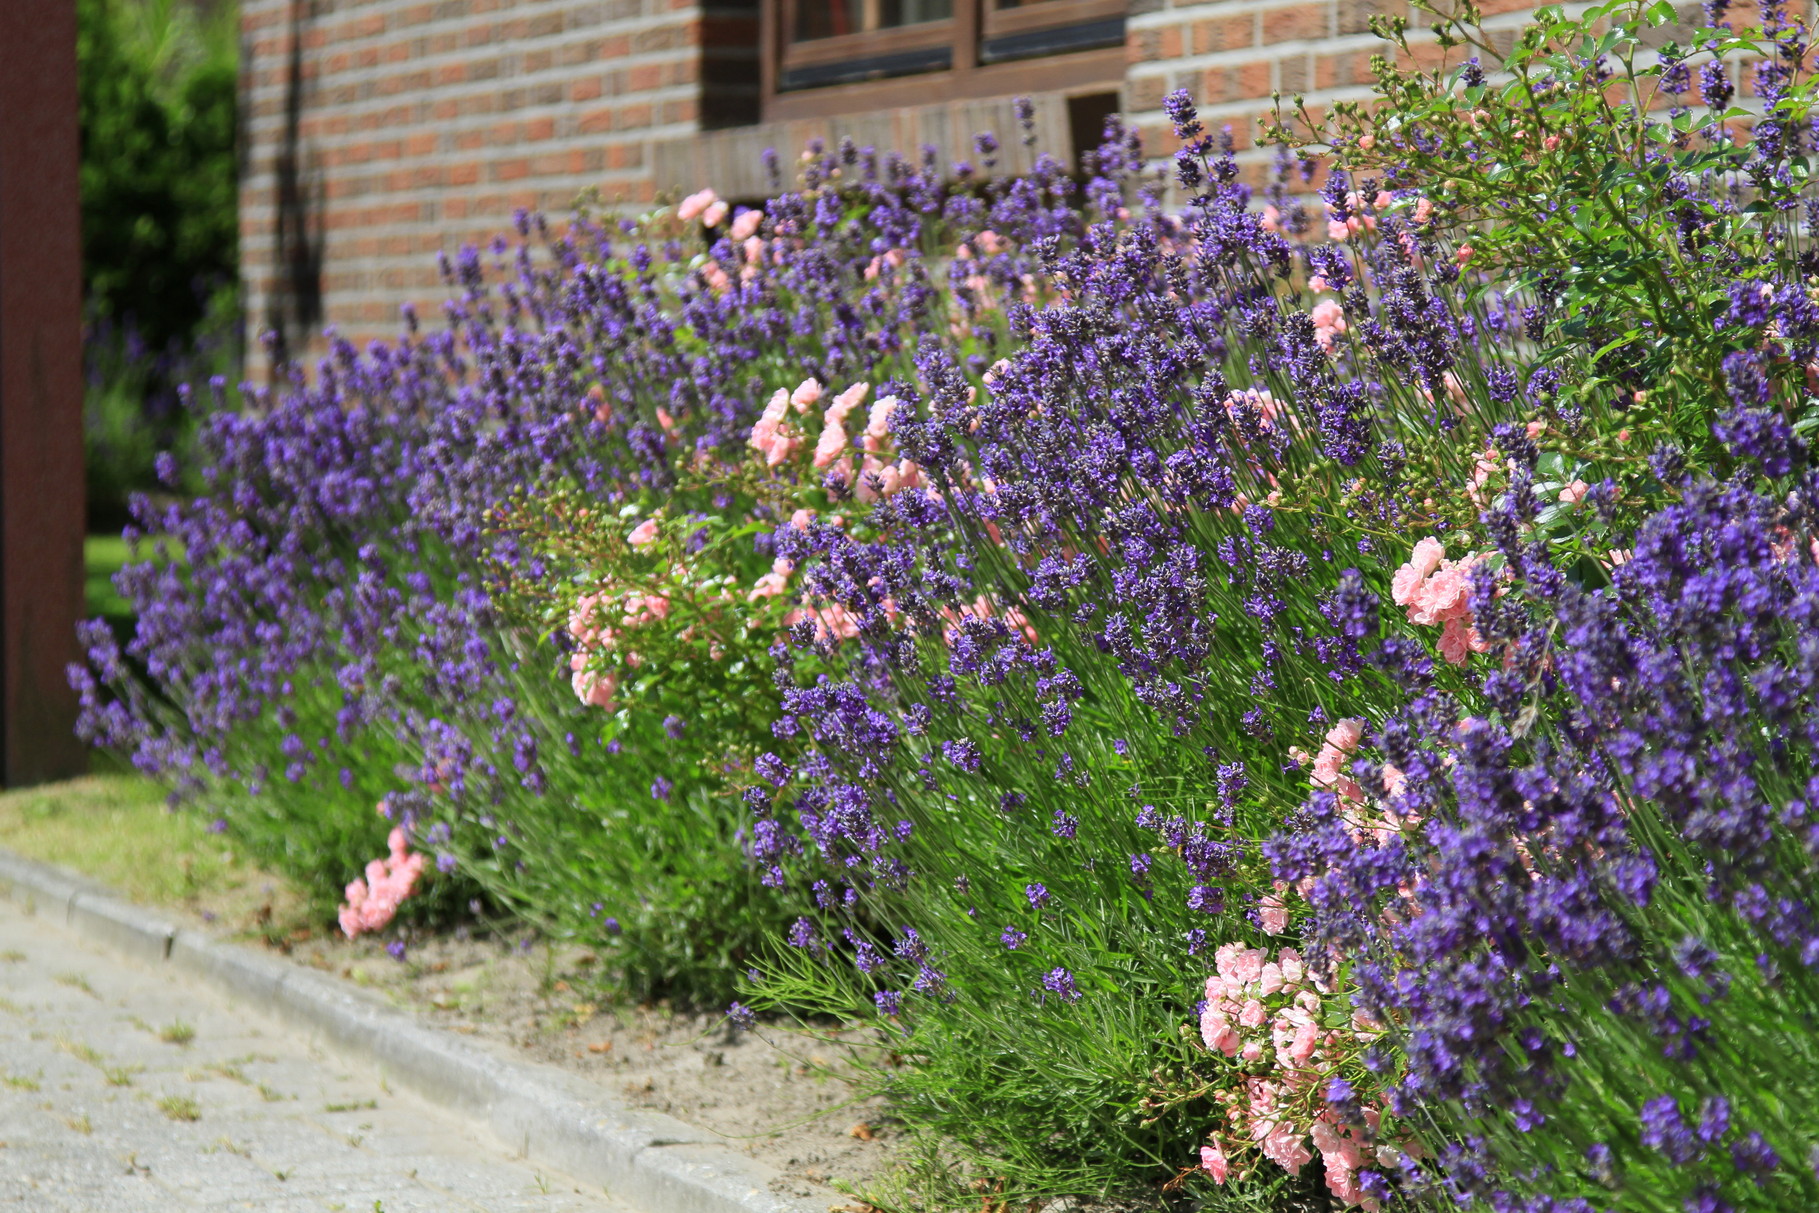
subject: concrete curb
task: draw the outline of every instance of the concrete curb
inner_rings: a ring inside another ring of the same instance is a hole
[[[235,1000],[309,1032],[332,1050],[383,1069],[389,1080],[482,1123],[522,1156],[606,1188],[610,1195],[646,1213],[825,1213],[824,1206],[773,1193],[768,1184],[777,1172],[731,1151],[702,1131],[666,1115],[623,1106],[585,1081],[556,1069],[503,1060],[451,1033],[421,1026],[411,1017],[338,980],[161,920],[152,912],[123,902],[89,879],[0,850],[0,894],[140,962],[167,964]]]

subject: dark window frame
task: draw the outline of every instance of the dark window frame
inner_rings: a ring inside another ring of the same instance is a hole
[[[1125,73],[1124,22],[1129,0],[1046,0],[1000,8],[990,0],[953,0],[951,17],[935,21],[798,42],[790,38],[797,4],[816,0],[763,0],[761,21],[762,119],[772,121],[833,116],[920,105],[936,100],[966,100],[1036,92],[1093,93],[1121,86]]]

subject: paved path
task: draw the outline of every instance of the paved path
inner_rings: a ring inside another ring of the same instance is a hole
[[[626,1207],[518,1160],[464,1123],[385,1083],[384,1078],[318,1052],[293,1032],[236,1007],[173,974],[150,970],[90,945],[64,928],[0,899],[0,1209],[56,1213],[186,1213],[191,1210],[257,1209],[264,1213],[336,1210],[439,1213],[627,1213]]]

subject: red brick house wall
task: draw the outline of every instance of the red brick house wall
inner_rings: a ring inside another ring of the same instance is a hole
[[[892,110],[757,124],[759,0],[242,0],[244,152],[241,205],[241,254],[249,331],[279,333],[281,349],[299,357],[321,347],[311,337],[327,323],[358,343],[395,332],[402,303],[440,299],[436,254],[506,232],[518,207],[562,215],[585,190],[627,210],[709,183],[734,196],[762,196],[759,152],[773,146],[787,159],[811,136],[906,148],[932,142],[948,156],[965,156],[972,131],[1013,129],[1008,98],[940,100]],[[1317,105],[1368,94],[1368,60],[1382,46],[1367,31],[1371,13],[1405,12],[1403,0],[1133,0],[1126,21],[1126,71],[1112,99],[1167,151],[1161,97],[1176,86],[1191,89],[1213,123],[1231,123],[1241,148],[1250,148],[1272,93],[1305,94]],[[1062,153],[1081,139],[1069,126],[1099,112],[1060,89],[1034,96],[1044,147]],[[1489,0],[1518,23],[1525,5]],[[254,376],[268,366],[254,343]],[[1008,160],[1021,154],[1015,140],[1006,139]]]

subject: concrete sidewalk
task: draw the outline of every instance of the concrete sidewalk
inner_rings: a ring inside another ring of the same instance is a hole
[[[629,1213],[600,1190],[511,1158],[499,1144],[387,1082],[382,1070],[363,1070],[308,1047],[299,1033],[238,1008],[169,967],[151,969],[95,947],[47,915],[29,915],[0,898],[0,1209],[86,1213],[127,1213],[258,1208],[265,1213],[311,1210]]]

